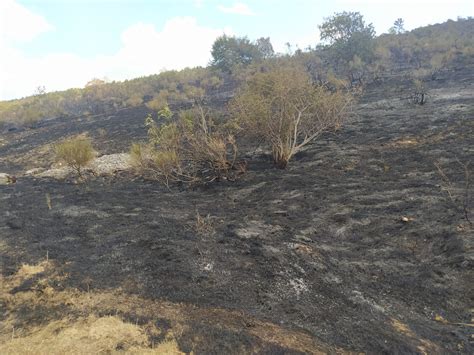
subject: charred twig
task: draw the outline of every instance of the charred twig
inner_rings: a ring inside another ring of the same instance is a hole
[[[438,161],[435,165],[442,180],[443,184],[443,189],[447,194],[450,200],[454,205],[458,206],[460,199],[461,207],[465,219],[472,229],[473,223],[470,218],[471,210],[471,189],[470,174],[469,163],[464,163],[456,158],[457,163],[460,165],[463,171],[464,179],[464,185],[463,189],[461,193],[457,193],[456,189],[451,180],[446,174]]]

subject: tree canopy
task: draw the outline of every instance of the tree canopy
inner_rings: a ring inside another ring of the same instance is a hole
[[[256,60],[261,60],[273,56],[274,52],[269,38],[261,38],[254,42],[250,41],[247,37],[237,37],[224,35],[218,38],[217,38],[212,47],[211,53],[212,57],[211,65],[225,72],[232,72],[232,68],[238,65],[247,65]]]
[[[389,29],[389,33],[392,34],[401,34],[406,32],[405,28],[404,27],[404,21],[402,18],[398,18],[395,22],[394,20],[394,25]]]
[[[337,58],[347,63],[354,59],[354,56],[357,56],[366,62],[370,61],[373,54],[373,39],[375,36],[375,31],[372,24],[366,24],[362,15],[358,12],[342,12],[336,13],[331,17],[326,18],[324,23],[319,26],[321,40],[328,42],[330,48],[334,50]]]

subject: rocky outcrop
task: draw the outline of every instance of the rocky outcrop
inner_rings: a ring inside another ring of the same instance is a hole
[[[93,160],[89,165],[84,168],[84,173],[91,173],[95,175],[110,175],[120,171],[131,169],[129,154],[125,153],[118,153],[116,154],[104,155]],[[28,176],[47,177],[58,179],[63,179],[73,173],[71,168],[64,166],[59,166],[46,170],[38,168],[29,170],[24,174]]]
[[[130,159],[129,154],[125,153],[118,153],[116,154],[104,155],[95,159],[92,163],[91,161],[89,168],[96,174],[99,175],[103,175],[112,174],[118,171],[126,170],[131,168]]]

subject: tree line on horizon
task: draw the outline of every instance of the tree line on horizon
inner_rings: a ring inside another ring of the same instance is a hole
[[[173,106],[186,105],[222,92],[233,92],[257,73],[267,71],[277,66],[285,67],[297,65],[304,67],[314,83],[332,89],[344,87],[350,89],[383,80],[393,72],[409,72],[416,84],[423,86],[423,81],[433,79],[455,60],[461,60],[474,54],[474,18],[467,18],[419,28],[409,32],[405,31],[403,19],[397,19],[387,33],[376,37],[373,25],[367,23],[359,12],[340,12],[326,19],[319,27],[322,43],[313,48],[300,49],[284,54],[275,53],[269,37],[252,41],[246,37],[222,36],[216,39],[211,50],[212,59],[208,67],[187,68],[180,71],[168,71],[158,74],[120,82],[109,82],[94,78],[83,88],[47,93],[44,87],[38,89],[34,95],[20,99],[0,102],[0,124],[23,125],[33,127],[39,121],[49,118],[100,114],[128,107],[145,106],[152,111],[160,110],[165,103]]]

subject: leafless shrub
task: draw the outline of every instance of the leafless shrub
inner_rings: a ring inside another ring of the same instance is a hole
[[[210,214],[205,215],[207,216],[203,216],[198,212],[200,211],[196,211],[196,218],[194,226],[194,229],[197,234],[202,237],[206,237],[213,236],[215,233],[215,229]]]
[[[471,228],[473,227],[473,223],[471,220],[472,209],[471,202],[471,183],[470,179],[471,173],[469,166],[469,162],[465,164],[458,159],[456,161],[462,172],[461,173],[463,176],[463,187],[461,188],[457,187],[447,175],[439,162],[435,163],[437,169],[442,181],[442,190],[444,190],[452,204],[462,211],[464,218]]]
[[[428,69],[417,69],[410,73],[408,77],[411,81],[412,86],[410,89],[411,92],[409,94],[406,98],[410,104],[423,105],[427,102],[429,95],[428,89],[426,83],[431,74]]]

